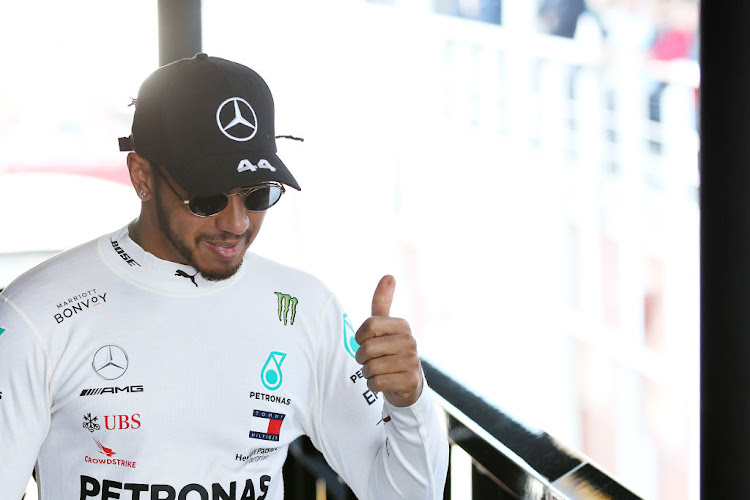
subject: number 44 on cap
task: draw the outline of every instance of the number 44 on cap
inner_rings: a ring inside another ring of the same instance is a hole
[[[276,170],[267,160],[263,159],[259,160],[257,165],[254,165],[250,160],[246,159],[242,159],[239,163],[237,168],[237,172],[243,172],[249,170],[254,172],[258,169],[266,169],[275,172]]]

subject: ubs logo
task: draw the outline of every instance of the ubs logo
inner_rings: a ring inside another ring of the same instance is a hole
[[[122,376],[127,370],[129,361],[126,352],[120,347],[116,345],[105,345],[98,349],[94,355],[92,362],[92,368],[100,377],[106,380],[113,380]]]
[[[124,414],[118,415],[106,415],[103,420],[104,428],[107,430],[133,430],[141,428],[141,416],[138,412],[131,415]],[[84,417],[83,427],[92,433],[101,429],[101,426],[98,422],[99,418],[88,413]]]

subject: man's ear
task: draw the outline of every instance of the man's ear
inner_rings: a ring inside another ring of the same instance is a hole
[[[142,201],[146,201],[150,199],[154,192],[154,173],[151,164],[144,158],[135,152],[130,152],[127,157],[127,164],[130,176],[131,182],[138,196]]]

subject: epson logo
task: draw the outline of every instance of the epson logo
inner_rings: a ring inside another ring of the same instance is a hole
[[[131,393],[136,393],[143,392],[144,389],[142,385],[132,385],[134,386],[116,387],[109,387],[99,388],[85,389],[81,392],[79,396],[89,396],[105,394],[117,394],[122,392]]]

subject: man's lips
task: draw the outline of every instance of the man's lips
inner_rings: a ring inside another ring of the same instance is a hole
[[[245,240],[241,240],[233,242],[217,241],[213,242],[204,240],[203,243],[216,255],[223,259],[230,260],[236,258],[244,247]]]

